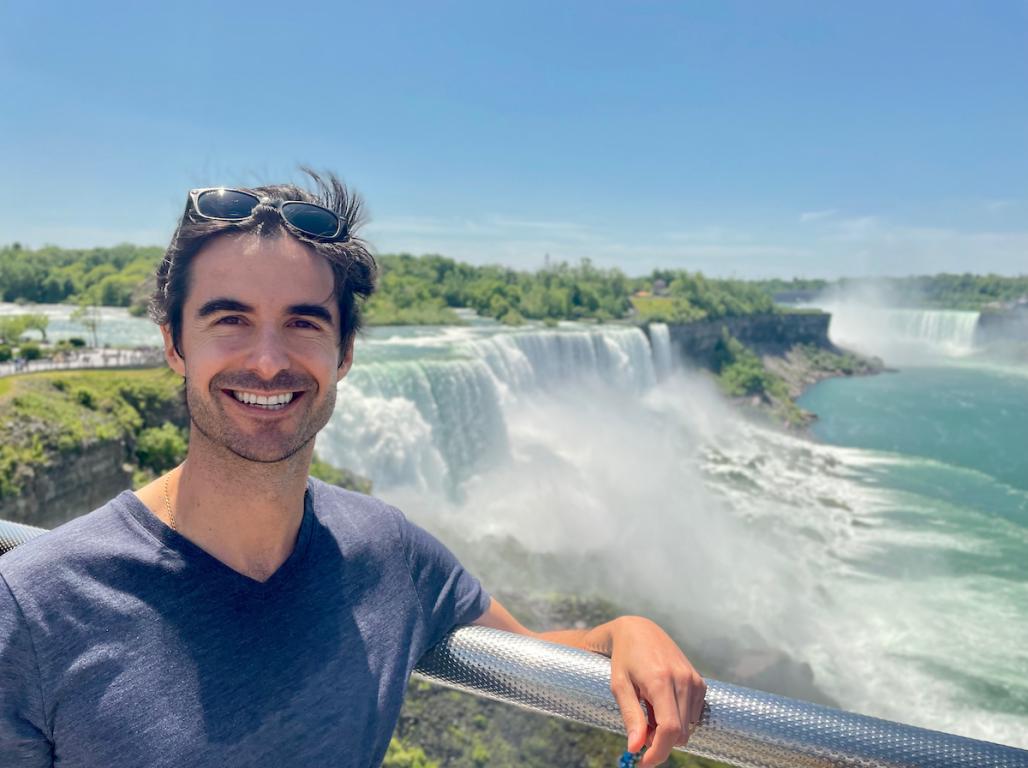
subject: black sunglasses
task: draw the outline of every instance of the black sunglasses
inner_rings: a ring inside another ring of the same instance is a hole
[[[257,205],[263,203],[277,208],[286,223],[301,233],[318,238],[345,241],[348,235],[347,225],[335,212],[315,204],[298,201],[285,201],[262,198],[250,191],[224,188],[191,189],[189,196],[194,211],[201,217],[214,220],[239,221],[250,217]]]

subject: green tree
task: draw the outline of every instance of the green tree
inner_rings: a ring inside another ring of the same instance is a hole
[[[34,343],[25,343],[20,346],[19,353],[25,360],[39,360],[42,356],[42,351],[38,345]]]
[[[43,342],[47,341],[46,331],[49,323],[49,316],[42,313],[35,313],[31,314],[23,315],[26,330],[38,330],[41,334]]]
[[[164,422],[161,426],[147,429],[141,432],[136,443],[136,455],[140,466],[153,470],[156,474],[160,474],[180,464],[185,458],[188,445],[184,432],[170,422]]]
[[[87,330],[91,338],[93,347],[99,347],[99,329],[101,322],[101,315],[100,308],[96,303],[83,299],[78,305],[76,309],[70,315],[71,320],[80,324]]]
[[[13,315],[11,316],[0,317],[0,342],[7,344],[16,344],[25,332],[29,328],[30,322],[27,315]]]

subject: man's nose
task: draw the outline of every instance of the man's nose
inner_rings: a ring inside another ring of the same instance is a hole
[[[270,380],[279,372],[289,368],[290,362],[286,340],[277,328],[270,327],[261,329],[255,334],[248,361],[248,367],[263,379]]]

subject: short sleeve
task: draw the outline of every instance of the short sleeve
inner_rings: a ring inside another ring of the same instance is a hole
[[[49,767],[53,765],[52,747],[45,730],[44,712],[37,660],[25,616],[5,580],[0,575],[0,753],[5,768],[36,768]]]
[[[491,599],[480,583],[439,540],[401,515],[401,530],[407,562],[426,622],[426,650],[439,642],[443,636],[456,626],[473,622],[488,609]]]

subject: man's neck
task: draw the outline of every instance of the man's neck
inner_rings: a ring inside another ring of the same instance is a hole
[[[172,506],[176,531],[231,568],[257,581],[266,581],[286,561],[293,550],[302,520],[307,477],[313,450],[313,442],[282,462],[262,463],[248,461],[208,442],[197,430],[193,430],[186,462],[167,476],[168,499]],[[140,492],[139,497],[167,524],[170,520],[163,492],[163,477]],[[159,500],[155,495],[157,485],[161,486]]]

